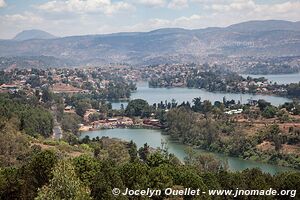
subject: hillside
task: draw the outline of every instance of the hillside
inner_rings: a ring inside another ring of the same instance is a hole
[[[4,57],[11,56],[52,56],[58,59],[68,60],[76,64],[85,64],[121,63],[138,64],[151,64],[185,62],[191,62],[218,61],[223,60],[229,57],[266,57],[289,56],[300,56],[300,22],[294,22],[274,20],[266,21],[251,21],[233,25],[223,28],[211,28],[191,30],[181,29],[176,28],[160,29],[148,32],[120,33],[100,35],[73,36],[51,39],[40,39],[20,41],[12,40],[4,40],[0,41],[0,56]]]

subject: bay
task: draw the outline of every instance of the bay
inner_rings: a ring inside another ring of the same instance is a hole
[[[248,102],[248,99],[258,100],[263,99],[271,103],[276,106],[283,104],[285,102],[289,102],[292,100],[287,98],[275,96],[267,95],[258,95],[250,94],[234,93],[214,92],[210,92],[203,89],[187,88],[149,88],[148,82],[138,82],[137,85],[137,90],[131,94],[131,99],[143,99],[147,101],[151,105],[154,103],[160,103],[161,101],[165,102],[167,100],[169,103],[174,98],[180,105],[183,101],[192,103],[192,100],[197,97],[201,97],[202,100],[208,100],[212,102],[218,101],[222,102],[224,97],[228,100],[232,100],[239,101],[243,104]],[[127,102],[125,101],[121,101],[117,102],[112,102],[112,109],[120,109],[122,103],[126,108]]]

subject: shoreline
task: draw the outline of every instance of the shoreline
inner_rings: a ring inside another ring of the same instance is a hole
[[[235,158],[239,159],[243,161],[249,161],[261,163],[275,166],[280,167],[290,168],[291,171],[300,171],[300,169],[287,165],[282,165],[273,163],[263,160],[245,159],[239,156],[234,156],[227,154],[229,153],[214,151],[194,145],[189,144],[180,142],[181,141],[171,138],[169,139],[174,143],[176,143],[181,145],[185,145],[191,147],[196,150],[205,151],[205,153],[210,153],[222,155],[228,157]],[[148,129],[157,130],[161,130],[163,129],[155,128],[147,127],[147,128],[139,126],[135,126],[133,127],[125,127],[127,128],[118,127],[118,129]],[[106,130],[108,130],[108,128],[104,129],[90,130],[88,131],[80,132],[80,136],[83,133],[95,131]],[[167,134],[165,134],[162,130],[161,134],[170,136]],[[216,159],[220,160],[219,158]],[[177,157],[176,154],[175,156]],[[124,141],[126,141],[125,139]],[[215,154],[214,156],[216,156]]]
[[[257,95],[268,96],[279,97],[286,98],[291,100],[295,99],[293,98],[299,99],[298,97],[288,96],[289,95],[285,96],[275,94],[272,92],[267,93],[257,92],[253,93],[247,92],[236,92],[226,91],[220,90],[210,91],[204,88],[190,87],[185,86],[177,87],[179,86],[174,86],[164,87],[166,86],[160,87],[155,87],[149,86],[149,88],[154,88],[152,89],[159,88],[172,89],[177,88],[194,89],[204,90],[204,91],[213,93],[230,94],[240,94]]]
[[[113,125],[108,128],[102,127],[98,128],[94,128],[90,125],[88,126],[84,126],[80,128],[79,129],[80,134],[87,132],[94,131],[106,130],[113,129],[144,129],[163,130],[162,129],[162,128],[155,126],[145,124],[141,125],[143,124],[139,124],[135,125],[129,125],[119,126],[115,126]]]

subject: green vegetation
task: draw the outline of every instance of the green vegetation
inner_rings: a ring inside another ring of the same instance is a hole
[[[147,101],[140,99],[137,99],[130,101],[127,106],[125,110],[125,113],[129,116],[147,116],[149,117],[151,111],[150,110],[149,103],[148,105]]]
[[[195,152],[192,148],[187,148],[184,164],[168,151],[164,143],[161,148],[154,149],[147,144],[139,148],[135,143],[106,138],[92,138],[86,137],[79,141],[78,130],[81,123],[89,126],[92,122],[111,117],[128,116],[134,125],[152,121],[174,139],[194,147],[224,153],[246,159],[257,160],[300,169],[300,159],[296,148],[300,143],[300,129],[295,126],[281,127],[287,124],[300,121],[295,115],[300,115],[300,103],[296,101],[276,107],[261,99],[256,105],[245,105],[224,99],[213,103],[196,98],[189,102],[178,104],[175,100],[156,103],[152,105],[141,99],[130,100],[126,108],[122,107],[120,111],[112,110],[111,104],[106,100],[128,98],[135,87],[133,83],[114,74],[106,73],[102,74],[92,71],[89,75],[83,70],[74,70],[57,72],[62,82],[90,91],[83,94],[68,95],[52,93],[48,86],[41,86],[55,83],[52,72],[33,69],[27,82],[34,90],[29,92],[22,90],[0,95],[0,199],[71,199],[75,200],[102,199],[116,199],[112,192],[112,188],[120,188],[123,192],[125,188],[138,189],[194,188],[203,191],[210,189],[285,189],[289,190],[300,189],[300,172],[288,172],[272,176],[257,169],[246,170],[242,172],[231,172],[227,170],[227,164],[216,159],[213,155]],[[189,87],[198,87],[210,90],[242,91],[235,83],[246,80],[226,72],[222,78],[215,73],[194,71],[193,74],[187,74],[187,83]],[[158,87],[163,82],[167,86],[180,85],[180,76],[170,77],[166,75],[159,80],[153,79],[151,83]],[[203,194],[197,197],[186,196],[182,199],[255,199],[251,197],[241,196],[234,198],[230,196],[210,196]],[[55,140],[51,138],[54,124],[63,128],[63,138]],[[290,85],[287,91],[297,96],[297,86]],[[119,196],[117,199],[150,199],[133,196]],[[162,195],[151,199],[176,199],[181,197],[170,197]],[[287,197],[257,197],[256,199],[287,199]],[[7,74],[0,74],[0,83],[8,81]],[[239,115],[229,114],[233,110],[241,109]],[[248,82],[258,82],[264,79],[253,80],[247,77]],[[289,152],[287,148],[295,148],[295,152]],[[255,92],[255,86],[249,90]],[[66,112],[65,106],[71,107]],[[88,80],[91,75],[94,81]]]
[[[288,85],[287,90],[287,95],[292,96],[290,97],[295,97],[299,98],[300,96],[300,82],[298,83],[292,83]]]
[[[34,106],[30,105],[27,101],[21,98],[5,95],[0,95],[0,119],[5,120],[15,119],[15,123],[14,126],[16,126],[18,130],[23,131],[28,134],[34,136],[43,135],[41,136],[49,137],[52,133],[53,124],[53,120],[52,116],[50,112],[44,108],[40,106]]]
[[[193,108],[183,107],[172,109],[166,114],[167,126],[166,132],[175,139],[183,143],[212,151],[219,152],[243,158],[244,159],[249,159],[282,165],[289,166],[300,169],[300,157],[296,154],[287,154],[282,152],[282,148],[283,144],[295,144],[299,142],[298,129],[292,129],[288,135],[283,135],[277,124],[270,124],[253,135],[246,132],[251,130],[251,126],[244,124],[240,125],[231,120],[225,115],[214,114],[217,108],[208,103],[201,103],[202,106],[194,106]],[[277,114],[277,110],[273,107],[267,105],[260,108],[263,110],[260,114],[264,117],[269,118],[273,117]],[[264,142],[270,142],[275,149],[270,148],[268,151],[262,151],[258,146]],[[201,110],[201,112],[195,112],[191,109],[197,110]],[[279,120],[283,120],[280,116]]]
[[[217,161],[210,155],[197,154],[188,149],[189,153],[185,165],[179,163],[174,161],[171,155],[167,156],[162,151],[158,151],[150,153],[146,156],[145,160],[141,158],[122,162],[114,161],[109,158],[105,158],[89,155],[83,155],[73,158],[60,157],[55,151],[43,150],[32,150],[32,152],[19,168],[13,166],[0,168],[0,199],[72,199],[76,200],[87,199],[115,199],[112,193],[112,188],[120,188],[123,192],[125,188],[136,189],[152,188],[164,190],[167,188],[188,188],[199,189],[202,191],[208,191],[208,189],[268,189],[270,188],[277,189],[299,190],[300,181],[298,172],[289,172],[273,176],[263,173],[257,169],[246,170],[242,172],[226,172],[222,164]],[[190,196],[185,196],[184,199],[247,199],[246,195],[235,198],[232,196],[208,196],[206,193],[196,197]],[[100,141],[91,141],[87,144],[95,150],[97,149],[92,146],[103,143]],[[137,196],[119,196],[118,199],[141,199]],[[163,195],[151,198],[145,197],[143,199],[164,199],[169,197]],[[274,196],[269,199],[289,199],[288,195],[280,197]],[[123,152],[122,155],[129,155],[129,147],[127,152]],[[263,196],[254,199],[266,199]],[[296,199],[300,196],[297,194]]]
[[[62,124],[62,128],[65,132],[69,132],[77,135],[78,133],[78,128],[79,128],[78,124],[80,124],[81,120],[80,116],[79,116],[74,113],[64,113],[63,116],[61,123]]]
[[[35,199],[36,200],[46,200],[61,199],[84,200],[88,200],[92,199],[90,196],[90,192],[88,188],[83,185],[79,178],[77,178],[74,167],[70,162],[63,160],[59,162],[54,166],[52,174],[53,176],[54,177],[50,180],[49,184],[44,186],[39,190],[38,195]]]

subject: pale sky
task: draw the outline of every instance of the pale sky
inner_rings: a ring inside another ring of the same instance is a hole
[[[218,26],[227,26],[235,23],[252,20],[257,20],[276,19],[294,21],[300,21],[300,0],[0,0],[0,39],[9,39],[13,37],[22,30],[33,29],[40,29],[58,36],[62,36],[92,34],[99,34],[130,31],[147,31],[160,28],[175,27],[190,29],[194,29]]]

